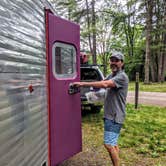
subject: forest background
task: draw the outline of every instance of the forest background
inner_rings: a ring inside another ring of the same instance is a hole
[[[105,76],[110,72],[109,65],[109,58],[112,52],[115,50],[123,52],[125,55],[125,69],[131,81],[135,80],[135,76],[136,72],[139,72],[140,78],[144,83],[148,84],[151,82],[164,82],[166,79],[166,1],[164,0],[95,0],[48,0],[53,4],[56,14],[67,19],[75,22],[79,24],[81,29],[81,51],[91,56],[92,58],[92,64],[99,64],[103,65],[102,70]]]

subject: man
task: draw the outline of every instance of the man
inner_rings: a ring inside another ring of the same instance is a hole
[[[77,82],[73,83],[73,85],[79,87],[83,86],[85,87],[87,86],[99,88],[105,88],[106,92],[104,104],[104,145],[107,150],[108,151],[114,166],[119,166],[120,163],[119,158],[119,148],[117,143],[121,128],[125,118],[125,107],[128,88],[128,81],[129,83],[128,77],[124,71],[123,69],[124,63],[124,57],[122,53],[118,52],[114,52],[110,58],[110,67],[112,71],[112,72],[106,79],[102,81],[90,82]]]

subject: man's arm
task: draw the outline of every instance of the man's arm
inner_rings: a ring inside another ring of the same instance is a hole
[[[103,88],[116,87],[115,83],[113,82],[115,81],[109,80],[105,80],[101,81],[89,82],[74,82],[73,85],[79,87],[90,87],[90,86],[98,88]]]

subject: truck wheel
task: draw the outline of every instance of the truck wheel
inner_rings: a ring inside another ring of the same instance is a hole
[[[100,113],[100,111],[102,107],[100,106],[91,106],[91,111],[95,113]]]

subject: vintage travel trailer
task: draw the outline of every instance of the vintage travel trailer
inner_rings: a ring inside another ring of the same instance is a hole
[[[80,93],[70,85],[72,82],[80,80],[80,54],[80,47],[79,43],[80,41],[79,26],[76,24],[56,16],[50,4],[45,0],[0,0],[0,166],[55,166],[66,159],[81,151],[81,121],[80,98]]]

